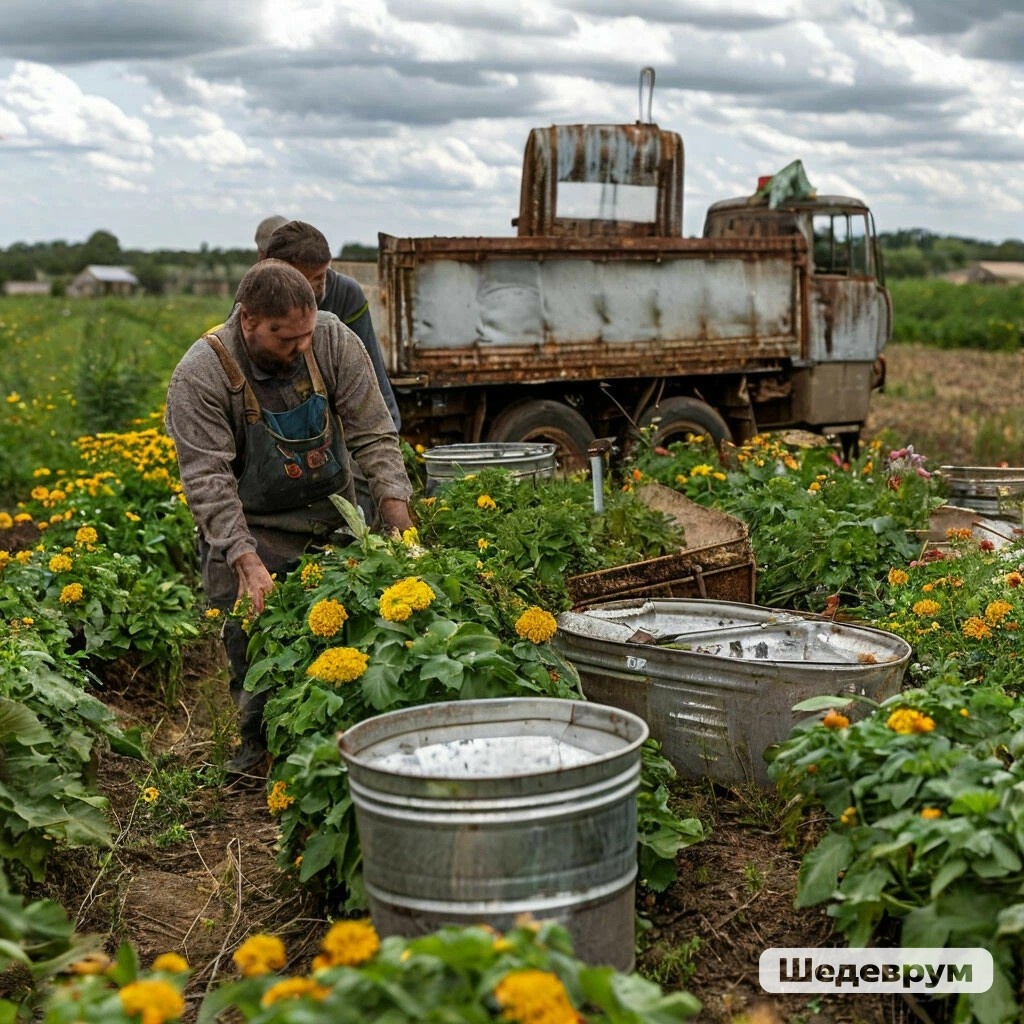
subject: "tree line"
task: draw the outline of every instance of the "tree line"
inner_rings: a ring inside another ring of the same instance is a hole
[[[17,242],[0,251],[0,282],[48,279],[59,293],[64,284],[90,264],[127,266],[135,275],[145,291],[158,295],[168,290],[188,290],[187,282],[203,276],[224,278],[233,284],[256,259],[255,248],[222,248],[203,245],[197,250],[156,249],[152,250],[122,249],[116,236],[107,230],[96,230],[85,242],[72,243],[62,240],[35,243]],[[893,279],[933,277],[978,261],[1024,261],[1024,239],[1008,239],[999,243],[939,234],[921,228],[881,233],[880,239],[887,276]],[[376,247],[350,242],[342,246],[336,258],[345,260],[376,261]]]

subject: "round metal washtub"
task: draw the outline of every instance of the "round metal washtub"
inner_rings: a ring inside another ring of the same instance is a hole
[[[749,781],[770,785],[763,753],[771,745],[783,741],[804,715],[792,712],[793,706],[813,696],[835,694],[839,708],[855,693],[880,701],[897,694],[912,651],[904,639],[885,631],[838,622],[809,613],[779,610],[735,602],[668,599],[621,601],[594,605],[581,612],[561,613],[554,643],[578,670],[586,698],[628,710],[644,718],[666,755],[686,778],[707,777],[727,785]],[[848,714],[864,714],[864,705],[854,703]]]
[[[1011,506],[1024,500],[1024,467],[970,466],[948,466],[940,466],[939,474],[947,483],[950,503],[957,506],[964,507],[992,516],[1020,520],[1020,511]],[[1000,508],[1002,497],[1004,507]]]
[[[427,471],[427,491],[432,494],[442,483],[488,468],[504,468],[520,479],[536,480],[553,477],[556,466],[556,445],[548,443],[494,443],[455,444],[430,448],[423,455]]]
[[[391,712],[364,721],[346,731],[338,742],[347,765],[362,849],[364,877],[374,923],[380,935],[417,935],[445,925],[486,923],[497,929],[508,929],[522,912],[563,924],[573,937],[576,953],[584,961],[630,971],[633,964],[638,791],[641,747],[649,732],[643,721],[629,712],[580,701],[540,698],[510,698],[445,702]]]

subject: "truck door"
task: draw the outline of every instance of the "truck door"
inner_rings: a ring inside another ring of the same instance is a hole
[[[813,213],[813,254],[814,268],[810,306],[810,357],[813,362],[874,362],[891,336],[891,309],[888,295],[881,280],[881,270],[870,211],[864,210],[833,210]]]

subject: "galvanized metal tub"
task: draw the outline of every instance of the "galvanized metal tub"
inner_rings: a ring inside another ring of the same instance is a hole
[[[776,610],[742,603],[693,600],[616,601],[559,615],[555,643],[579,671],[584,694],[591,700],[629,710],[645,720],[666,754],[686,779],[707,776],[726,785],[751,781],[770,786],[763,753],[770,745],[783,741],[802,716],[790,709],[811,696],[836,694],[838,707],[854,693],[880,700],[897,693],[912,650],[902,638],[880,630],[842,623],[808,613]]]
[[[533,481],[554,476],[557,446],[549,443],[509,442],[505,443],[493,442],[444,445],[428,449],[423,456],[427,471],[427,491],[432,492],[443,483],[488,468],[505,468],[516,477]]]
[[[498,929],[510,928],[519,914],[560,921],[570,932],[580,959],[629,971],[633,964],[638,789],[641,745],[649,734],[646,724],[633,713],[588,702],[541,698],[510,698],[445,702],[386,713],[353,726],[338,741],[347,765],[362,849],[364,877],[373,921],[381,935],[425,933],[445,924],[487,923]]]
[[[958,466],[949,465],[940,467],[939,474],[946,482],[951,503],[993,516],[1020,520],[1020,511],[1009,507],[1006,503],[1018,503],[1024,500],[1024,467],[976,466]],[[1004,508],[1000,507],[1002,497]]]

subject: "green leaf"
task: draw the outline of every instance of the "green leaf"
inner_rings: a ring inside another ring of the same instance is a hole
[[[848,867],[853,851],[853,844],[845,834],[834,831],[827,834],[818,845],[805,856],[800,869],[798,895],[795,904],[797,908],[812,906],[830,899],[836,890],[838,873]]]

